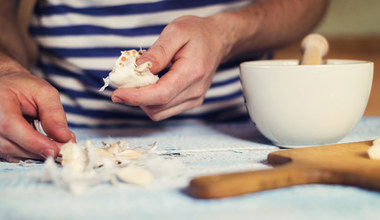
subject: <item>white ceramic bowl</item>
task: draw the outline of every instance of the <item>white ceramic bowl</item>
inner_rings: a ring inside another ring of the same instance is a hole
[[[373,63],[368,61],[346,60],[328,60],[326,65],[298,65],[298,60],[270,60],[266,61],[253,61],[241,63],[240,68],[241,80],[247,108],[251,118],[261,133],[275,144],[279,146],[290,147],[299,147],[330,144],[338,142],[354,128],[361,118],[365,110],[370,93],[373,75]]]

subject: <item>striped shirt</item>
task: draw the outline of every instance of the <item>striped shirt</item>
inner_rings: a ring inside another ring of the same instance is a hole
[[[109,97],[115,88],[109,87],[103,92],[97,91],[103,86],[103,80],[110,72],[121,51],[140,48],[147,49],[154,43],[165,26],[177,17],[184,15],[193,15],[203,17],[227,10],[235,10],[247,5],[251,1],[237,0],[144,0],[39,0],[35,8],[33,18],[30,25],[30,33],[35,38],[40,50],[40,57],[33,72],[45,79],[60,91],[60,97],[70,126],[101,126],[134,125],[152,122],[139,107],[113,103]],[[226,66],[220,66],[213,79],[212,85],[206,94],[203,105],[165,120],[172,121],[190,119],[215,121],[244,119],[248,118],[243,99],[239,76],[238,64]]]

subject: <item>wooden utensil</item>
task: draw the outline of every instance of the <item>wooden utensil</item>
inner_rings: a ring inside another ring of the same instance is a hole
[[[329,48],[328,42],[322,35],[316,34],[309,34],[302,40],[301,45],[301,50],[303,54],[300,64],[303,65],[318,65],[323,64],[322,59],[323,61],[323,57],[327,55]]]
[[[372,145],[372,141],[365,141],[363,142],[331,145],[292,149],[281,150],[273,152],[268,155],[268,162],[275,167],[274,169],[255,171],[240,172],[194,178],[190,183],[186,190],[189,195],[198,198],[217,198],[233,196],[290,186],[305,184],[338,184],[356,186],[373,190],[380,190],[380,160],[370,160],[367,153],[368,148]]]

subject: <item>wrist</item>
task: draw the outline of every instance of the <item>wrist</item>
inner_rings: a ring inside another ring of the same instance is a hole
[[[253,48],[254,41],[253,40],[257,34],[262,22],[263,12],[258,4],[257,6],[251,6],[232,12],[222,12],[209,17],[213,20],[220,30],[220,35],[221,41],[224,45],[226,49],[225,54],[223,61],[224,62],[228,60],[236,58],[240,56]]]
[[[29,73],[29,71],[18,62],[10,57],[0,52],[0,75],[5,75],[15,73]]]

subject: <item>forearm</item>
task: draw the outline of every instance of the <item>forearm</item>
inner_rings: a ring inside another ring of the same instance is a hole
[[[25,43],[20,32],[17,21],[17,13],[19,4],[19,0],[6,0],[4,1],[0,1],[0,64],[0,69],[1,73],[4,73],[4,70],[8,70],[13,68],[20,68],[28,66],[29,62],[28,58],[28,53],[25,47]]]
[[[252,4],[235,12],[227,12],[215,15],[215,19],[220,19],[224,21],[223,27],[226,28],[223,36],[226,42],[230,42],[225,55],[223,61],[245,57],[253,56],[283,46],[301,38],[316,26],[323,16],[328,4],[328,0],[259,0]]]

